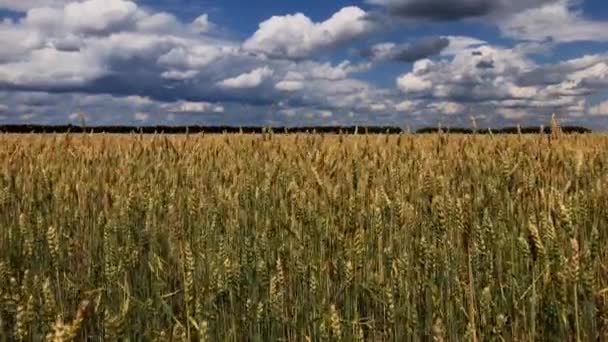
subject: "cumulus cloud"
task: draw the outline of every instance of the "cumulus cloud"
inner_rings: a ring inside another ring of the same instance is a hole
[[[60,7],[69,2],[78,0],[0,0],[0,9],[6,9],[16,11],[24,12],[33,8],[48,7]]]
[[[519,108],[497,108],[497,113],[505,119],[510,120],[521,120],[529,116],[531,114],[527,110]]]
[[[138,9],[135,3],[122,0],[91,0],[81,3],[68,3],[62,8],[43,7],[30,9],[23,18],[16,22],[6,20],[0,24],[1,39],[7,39],[6,46],[16,46],[10,53],[0,53],[0,85],[24,89],[29,88],[39,90],[78,87],[117,71],[112,69],[114,62],[157,51],[163,51],[162,45],[169,45],[169,38],[138,32],[138,24],[154,16]]]
[[[371,68],[371,64],[367,63],[353,65],[350,61],[345,61],[335,66],[330,63],[304,63],[303,65],[306,69],[302,71],[308,78],[316,79],[337,80],[345,79],[351,75],[369,70]]]
[[[155,104],[155,101],[146,96],[140,96],[135,95],[131,96],[128,96],[124,98],[125,101],[133,105],[133,106],[140,107],[147,106]]]
[[[320,80],[314,81],[306,85],[309,92],[305,95],[328,108],[339,109],[360,112],[376,112],[384,110],[388,111],[394,109],[394,94],[390,91],[383,89],[379,89],[364,82],[352,79],[344,79],[346,80],[334,81]]]
[[[470,112],[487,113],[488,120],[537,120],[554,111],[567,117],[600,118],[600,104],[588,108],[586,98],[599,96],[608,86],[608,61],[605,54],[596,54],[561,62],[540,64],[532,55],[546,50],[551,44],[542,40],[547,35],[527,38],[523,34],[515,38],[525,40],[512,47],[496,46],[475,37],[449,36],[425,38],[406,44],[386,43],[373,46],[363,54],[368,58],[361,63],[347,60],[340,63],[328,56],[336,47],[355,41],[376,29],[378,24],[369,21],[368,13],[356,7],[346,7],[325,21],[316,23],[302,14],[269,18],[249,39],[243,41],[220,34],[207,14],[201,13],[195,20],[184,21],[170,14],[143,7],[138,2],[125,0],[42,1],[12,2],[11,9],[21,5],[23,13],[10,19],[0,19],[0,46],[11,48],[0,49],[0,100],[9,122],[20,122],[20,116],[38,123],[61,123],[70,119],[70,113],[86,112],[88,124],[104,125],[117,123],[226,124],[323,124],[334,123],[435,125],[439,114],[449,116],[453,123],[465,122]],[[414,62],[411,71],[396,76],[390,89],[374,85],[368,72],[382,60]],[[529,6],[513,6],[503,3],[491,10],[489,15],[510,13],[496,22],[502,25],[533,8],[545,8],[555,3],[538,1]],[[186,115],[199,113],[220,115]],[[535,114],[524,118],[526,112]]]
[[[589,112],[591,115],[598,116],[608,116],[608,101],[604,101],[602,102],[589,108]]]
[[[234,89],[253,88],[258,87],[263,82],[274,74],[274,70],[270,68],[266,67],[262,67],[240,75],[235,77],[226,79],[218,83],[221,87]]]
[[[206,102],[195,102],[181,101],[177,103],[163,104],[161,108],[169,112],[174,113],[223,113],[225,110],[223,106]]]
[[[5,89],[61,92],[80,91],[93,93],[108,92],[135,95],[143,94],[157,98],[164,97],[176,99],[181,85],[175,83],[191,80],[203,74],[207,79],[217,77],[212,73],[223,73],[211,64],[236,55],[239,43],[200,34],[187,24],[181,24],[168,13],[152,13],[140,8],[133,2],[122,0],[88,0],[77,3],[68,3],[61,7],[44,7],[30,9],[22,19],[0,22],[0,42],[15,48],[0,51],[0,87]],[[203,89],[193,90],[183,96],[192,97],[198,92],[200,97],[223,97],[218,91],[208,86]]]
[[[81,3],[70,3],[64,7],[63,23],[71,32],[81,32],[87,34],[97,34],[106,33],[130,27],[136,21],[137,5],[133,2],[121,0],[94,0]]]
[[[429,80],[418,76],[414,73],[409,73],[402,76],[397,79],[397,84],[398,88],[404,92],[408,93],[412,92],[414,93],[419,92],[423,92],[432,89],[433,83]]]
[[[319,110],[315,113],[321,117],[324,118],[328,118],[333,116],[333,113],[331,111],[327,110]]]
[[[288,92],[292,92],[296,91],[301,90],[304,88],[304,84],[300,81],[294,80],[283,80],[276,84],[275,87],[278,90]]]
[[[209,31],[211,29],[212,25],[209,20],[208,14],[203,14],[195,19],[192,23],[191,25],[195,31],[195,32],[200,33],[205,33]]]
[[[44,48],[31,51],[27,57],[20,61],[11,62],[0,65],[0,85],[5,84],[35,88],[40,89],[45,89],[52,81],[52,87],[63,88],[82,86],[91,80],[101,76],[106,72],[103,67],[97,63],[98,56],[91,55],[84,53],[60,51],[50,48]]]
[[[28,10],[24,20],[24,24],[32,28],[36,28],[49,34],[60,34],[68,32],[79,34],[108,34],[114,32],[133,28],[137,21],[138,9],[137,5],[133,2],[124,0],[91,0],[83,2],[68,2],[63,8],[47,7],[38,7]]]
[[[308,124],[326,123],[326,119],[332,118],[335,114],[331,110],[325,109],[296,108],[290,108],[288,109],[283,109],[278,112],[278,114],[291,120],[296,120],[300,119],[300,122],[305,122]]]
[[[134,112],[157,113],[191,110],[210,110],[191,103],[218,103],[211,111],[219,112],[228,102],[239,106],[268,106],[285,100],[291,106],[336,108],[347,110],[357,107],[367,107],[385,95],[366,82],[349,79],[352,75],[370,70],[371,63],[354,64],[348,61],[337,64],[308,60],[270,59],[243,51],[242,42],[216,37],[191,23],[181,23],[169,14],[149,12],[126,0],[88,0],[73,8],[82,9],[108,5],[105,16],[114,17],[112,9],[116,7],[116,20],[105,19],[98,24],[85,25],[79,22],[67,25],[64,19],[68,6],[32,9],[21,20],[1,22],[0,31],[9,33],[0,37],[18,48],[0,51],[0,88],[4,91],[40,91],[69,94],[73,92],[87,93],[102,98],[101,94],[114,94],[112,99],[105,99],[104,106],[110,109],[125,106]],[[341,21],[349,21],[342,12],[323,24],[343,37]],[[163,107],[162,102],[177,103],[188,102],[169,108]],[[210,20],[205,15],[193,21],[199,23]],[[103,106],[99,103],[90,103],[88,108]],[[73,107],[63,112],[75,112]],[[257,112],[248,107],[247,112]],[[57,17],[49,16],[52,11]],[[150,119],[158,119],[156,114]]]
[[[344,61],[336,65],[329,63],[322,63],[307,61],[304,62],[290,63],[286,72],[282,80],[275,84],[275,89],[284,92],[295,92],[305,89],[305,83],[309,84],[312,82],[325,80],[328,81],[335,81],[344,80],[355,74],[367,71],[371,68],[371,63],[354,64],[349,61]]]
[[[398,103],[395,107],[396,110],[402,112],[409,112],[414,111],[418,106],[420,104],[415,101],[413,101],[405,100],[405,101]]]
[[[149,113],[141,112],[135,112],[133,116],[134,120],[141,122],[145,122],[149,120],[150,119],[150,115]]]
[[[204,43],[189,45],[177,44],[164,54],[158,57],[157,61],[159,65],[168,69],[162,73],[162,77],[171,80],[184,80],[196,77],[202,69],[210,65],[217,60],[230,54],[236,50],[226,46]]]
[[[296,59],[306,58],[317,52],[332,48],[365,35],[374,29],[374,24],[366,19],[366,12],[358,7],[351,6],[343,8],[326,21],[319,23],[315,23],[302,13],[283,16],[275,16],[261,23],[258,30],[243,45],[246,50],[258,53],[262,53],[272,57]]]
[[[25,113],[27,114],[23,114],[19,115],[19,119],[23,122],[21,123],[29,123],[38,116],[36,113]]]
[[[488,43],[485,41],[477,38],[464,36],[445,36],[445,38],[449,40],[449,45],[441,51],[441,55],[448,56],[452,56],[462,52],[464,50],[470,51],[471,48],[487,45]]]
[[[406,62],[410,63],[419,60],[431,57],[440,53],[449,46],[450,40],[443,37],[428,37],[419,40],[411,44],[403,44],[385,43],[377,44],[361,51],[361,55],[374,61],[393,61]]]
[[[504,35],[511,38],[533,41],[545,41],[549,39],[554,42],[563,43],[581,41],[593,41],[604,42],[608,41],[608,22],[591,20],[584,17],[582,11],[578,6],[582,2],[577,0],[558,0],[548,3],[540,7],[528,9],[509,18],[501,23],[500,27]]]
[[[512,121],[533,119],[522,113],[535,113],[535,119],[545,118],[553,112],[558,112],[569,118],[584,115],[586,96],[600,92],[608,86],[608,64],[605,55],[591,55],[554,64],[539,65],[533,60],[517,49],[486,45],[465,48],[454,54],[453,59],[436,61],[422,60],[415,63],[412,71],[397,78],[397,85],[408,100],[397,105],[398,110],[412,112],[418,111],[420,106],[414,106],[414,101],[422,103],[426,110],[448,115],[466,116],[468,112],[483,109],[497,113],[499,118]],[[588,113],[598,113],[602,111],[595,108]]]
[[[544,85],[548,86],[560,84],[569,80],[574,82],[578,82],[592,78],[608,78],[608,56],[604,55],[588,55],[582,57],[550,65],[540,66],[527,72],[522,73],[518,78],[518,84],[525,86]]]
[[[524,56],[516,54],[511,50],[486,45],[479,47],[464,49],[455,55],[451,61],[444,60],[436,62],[428,60],[422,60],[415,63],[412,72],[402,75],[397,80],[398,87],[405,93],[415,93],[419,96],[455,101],[479,101],[517,97],[528,95],[525,90],[518,86],[512,77],[534,67],[534,63]],[[494,68],[479,68],[480,63],[492,64]]]
[[[447,21],[458,20],[467,18],[480,17],[494,15],[503,15],[512,13],[516,13],[529,8],[535,8],[544,4],[561,0],[368,0],[369,3],[384,6],[391,14],[405,17],[425,19],[435,21]]]
[[[84,123],[88,122],[90,118],[85,112],[81,111],[78,111],[71,113],[68,117],[69,120],[78,124]]]
[[[154,13],[156,14],[147,15],[145,14],[137,20],[136,25],[136,30],[144,32],[160,34],[164,32],[171,31],[178,31],[180,28],[180,24],[176,17],[171,14],[165,13]],[[197,28],[193,28],[195,32]]]
[[[371,103],[368,108],[372,112],[385,112],[388,108],[387,104],[385,103]]]
[[[430,103],[430,108],[437,111],[439,113],[446,115],[452,115],[461,113],[465,112],[466,108],[465,106],[459,103],[455,102],[436,102],[431,104]]]

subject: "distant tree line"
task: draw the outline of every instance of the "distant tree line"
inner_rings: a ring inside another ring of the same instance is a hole
[[[256,126],[241,127],[227,126],[149,126],[145,127],[123,126],[107,126],[83,127],[72,125],[60,125],[56,126],[40,125],[0,125],[0,132],[5,133],[25,134],[34,133],[78,133],[82,132],[93,133],[124,134],[189,134],[205,133],[214,134],[229,133],[258,134],[272,132],[276,134],[307,133],[332,134],[399,134],[409,132],[400,127],[388,126],[349,126],[289,127],[278,127],[268,128]],[[456,134],[526,134],[551,133],[551,127],[542,127],[510,127],[495,129],[481,129],[475,130],[468,128],[421,128],[414,132],[418,134],[432,134],[442,132]],[[562,132],[567,134],[576,133],[591,133],[591,129],[574,126],[565,126],[560,128]]]
[[[148,126],[144,127],[124,126],[100,126],[84,127],[73,125],[59,125],[55,126],[35,125],[0,125],[0,132],[9,133],[22,133],[26,134],[33,133],[79,133],[83,132],[92,133],[127,134],[162,134],[195,134],[202,133],[217,134],[228,133],[259,134],[272,132],[276,134],[307,133],[316,133],[325,134],[336,133],[353,134],[357,133],[364,134],[397,134],[405,132],[401,127],[359,126],[346,127],[330,126],[308,127],[274,127],[250,126],[239,127],[233,126]]]
[[[441,132],[444,132],[456,134],[530,134],[540,134],[538,133],[549,134],[553,132],[553,128],[549,126],[545,127],[539,127],[532,126],[528,127],[508,127],[497,129],[481,129],[475,130],[468,128],[424,128],[417,130],[417,134],[433,134]],[[585,134],[592,133],[592,130],[584,127],[574,126],[565,126],[560,128],[561,132],[567,134]]]

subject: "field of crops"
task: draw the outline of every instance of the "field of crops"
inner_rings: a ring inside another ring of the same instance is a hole
[[[172,137],[162,136],[93,136],[74,134],[52,136],[0,136],[0,341],[116,341],[585,341],[608,340],[608,175],[608,136],[412,136],[241,135]]]

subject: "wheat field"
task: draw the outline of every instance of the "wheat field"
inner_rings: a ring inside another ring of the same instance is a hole
[[[446,135],[420,136],[258,135],[124,136],[74,134],[62,135],[0,136],[0,341],[523,341],[608,341],[608,221],[608,136],[466,136]]]

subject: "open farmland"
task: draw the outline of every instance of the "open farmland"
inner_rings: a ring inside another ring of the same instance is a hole
[[[65,135],[0,136],[0,341],[26,340],[77,341],[85,340],[230,341],[338,341],[591,341],[608,339],[608,170],[608,136],[575,136],[376,136],[267,135],[115,136]]]

